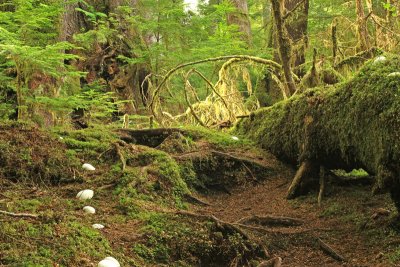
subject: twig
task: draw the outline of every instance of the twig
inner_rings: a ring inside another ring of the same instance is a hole
[[[188,200],[201,205],[206,206],[211,206],[211,204],[209,204],[209,203],[202,200],[191,194],[186,194],[185,196]]]
[[[287,226],[299,226],[304,224],[304,221],[300,219],[288,217],[274,216],[269,215],[265,216],[260,216],[254,215],[249,217],[245,217],[237,221],[237,223],[247,224],[251,224],[253,223],[261,225],[267,225],[274,226],[278,225]]]
[[[8,216],[17,217],[21,217],[32,218],[36,219],[40,216],[35,214],[21,213],[17,213],[9,212],[1,210],[0,209],[0,214],[3,214]]]
[[[257,184],[261,184],[260,183],[256,177],[255,177],[253,173],[250,169],[245,163],[241,162],[242,164],[252,177],[253,181],[257,183]]]
[[[317,238],[317,242],[322,251],[323,251],[334,259],[338,261],[346,261],[346,259],[335,251],[335,250],[328,245],[319,238]]]

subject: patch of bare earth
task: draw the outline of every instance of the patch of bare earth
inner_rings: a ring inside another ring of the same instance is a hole
[[[300,219],[305,222],[298,226],[267,226],[268,232],[260,234],[270,242],[267,246],[271,256],[278,256],[283,259],[282,266],[371,266],[400,266],[389,262],[387,254],[393,251],[392,244],[396,242],[396,238],[389,226],[389,218],[384,216],[378,216],[373,220],[372,216],[381,208],[387,208],[394,212],[390,199],[387,195],[372,196],[369,186],[337,187],[331,186],[320,207],[317,204],[317,191],[297,200],[285,200],[286,192],[294,172],[288,168],[279,175],[269,178],[263,182],[236,188],[227,193],[218,193],[202,197],[211,205],[204,207],[194,206],[190,207],[197,213],[212,215],[225,222],[234,223],[246,217],[257,216],[267,216],[288,217]],[[339,255],[344,257],[345,261],[337,260],[320,248],[319,238]]]

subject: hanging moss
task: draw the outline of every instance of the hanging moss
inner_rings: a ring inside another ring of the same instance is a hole
[[[400,77],[389,74],[400,70],[400,56],[387,56],[387,60],[380,63],[368,62],[353,79],[346,83],[337,85],[329,88],[321,87],[309,90],[286,101],[282,101],[269,108],[262,109],[255,113],[253,119],[244,119],[236,125],[236,131],[252,140],[257,140],[265,148],[284,160],[295,163],[309,159],[317,162],[329,168],[341,168],[345,169],[362,168],[372,174],[377,174],[377,188],[392,188],[392,196],[400,205],[400,192],[400,176]]]

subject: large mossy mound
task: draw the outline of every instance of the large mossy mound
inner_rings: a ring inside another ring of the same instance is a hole
[[[237,232],[231,231],[209,220],[169,214],[149,213],[145,219],[145,225],[141,230],[143,239],[133,246],[133,251],[139,256],[149,265],[177,266],[231,266],[236,262],[238,266],[250,266],[250,261],[259,257],[265,256],[261,246],[247,239]]]
[[[256,140],[263,147],[284,160],[295,164],[307,160],[315,161],[329,168],[341,168],[345,169],[362,168],[372,174],[376,174],[379,187],[392,186],[398,191],[400,180],[400,90],[400,56],[387,56],[386,60],[372,60],[365,65],[354,78],[347,82],[328,88],[322,87],[309,90],[286,101],[282,101],[271,107],[257,111],[251,119],[244,119],[237,124],[236,131],[252,140]]]
[[[74,156],[67,152],[66,146],[56,137],[53,137],[47,133],[32,126],[20,123],[0,124],[0,177],[9,179],[15,182],[24,182],[46,184],[54,184],[59,182],[64,179],[70,179],[73,175],[72,168],[76,166],[78,162]]]
[[[127,213],[133,215],[147,207],[146,202],[152,202],[169,206],[183,207],[183,197],[191,192],[189,190],[184,178],[185,174],[175,160],[167,153],[153,148],[137,145],[132,145],[124,143],[115,143],[113,146],[103,157],[105,161],[113,166],[110,170],[110,175],[116,178],[116,188],[114,192],[119,198],[121,208]]]

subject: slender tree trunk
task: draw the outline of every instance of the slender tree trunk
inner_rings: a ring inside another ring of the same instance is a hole
[[[284,71],[285,80],[288,93],[287,95],[292,95],[295,93],[296,89],[295,83],[292,74],[291,63],[290,65],[291,59],[291,41],[289,37],[285,28],[284,23],[282,16],[282,6],[283,0],[272,0],[272,6],[274,17],[277,40],[277,43],[280,60]]]
[[[231,2],[234,6],[236,8],[236,12],[228,14],[228,24],[233,25],[237,25],[239,29],[239,32],[243,34],[243,40],[250,46],[252,42],[251,28],[248,10],[248,5],[247,0],[231,0]]]
[[[357,27],[358,43],[358,47],[360,51],[366,51],[370,49],[370,45],[367,26],[367,18],[365,15],[364,8],[362,0],[356,0],[356,4],[357,22]]]
[[[293,13],[290,13],[285,21],[285,25],[289,36],[293,43],[296,44],[297,50],[293,51],[293,55],[292,66],[296,67],[305,63],[305,58],[306,50],[308,46],[308,22],[309,4],[309,0],[285,0],[283,3],[285,12],[287,13],[293,11]],[[300,75],[303,73],[299,73]]]

